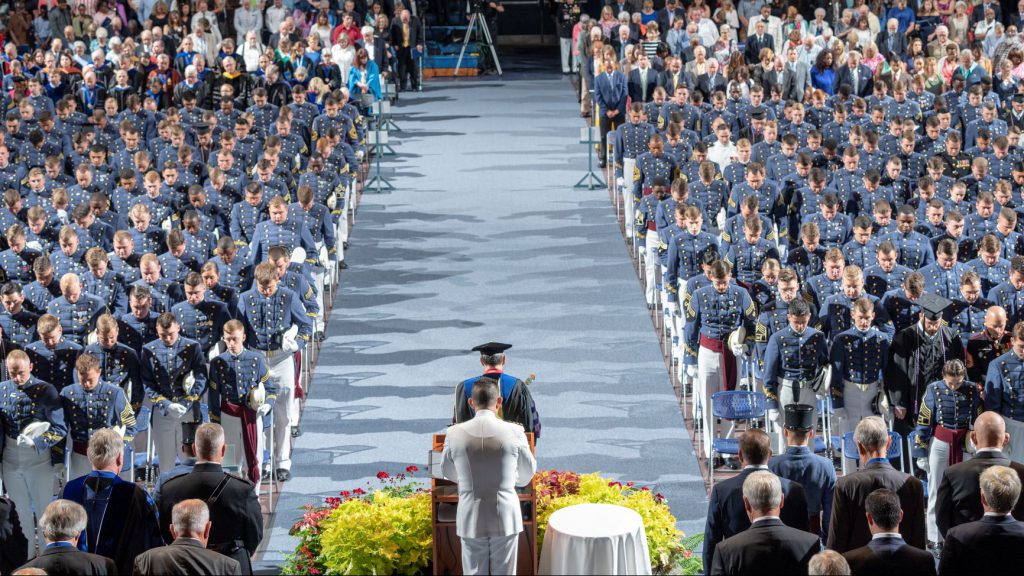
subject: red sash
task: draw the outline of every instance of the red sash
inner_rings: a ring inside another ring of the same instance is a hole
[[[249,480],[255,483],[260,479],[260,462],[257,458],[257,441],[259,430],[257,430],[256,413],[244,406],[234,404],[222,398],[221,405],[221,411],[226,414],[240,419],[242,427],[243,451],[245,456],[248,476]]]
[[[968,429],[953,430],[940,426],[936,426],[934,436],[938,439],[948,443],[950,447],[949,451],[948,460],[949,465],[957,464],[963,461],[965,439],[968,433]]]
[[[734,390],[737,376],[736,359],[731,350],[724,340],[717,340],[701,335],[699,340],[700,345],[708,349],[713,352],[720,353],[721,362],[720,367],[723,377],[724,389],[728,391]]]
[[[295,367],[294,372],[295,374],[294,399],[298,400],[304,397],[304,391],[302,388],[301,383],[302,365],[300,352],[295,352],[293,356],[293,360]]]

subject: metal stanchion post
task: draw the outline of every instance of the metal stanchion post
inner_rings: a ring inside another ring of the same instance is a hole
[[[574,188],[587,188],[592,190],[599,186],[606,186],[605,182],[593,169],[593,157],[594,153],[593,146],[600,144],[600,132],[598,128],[593,126],[588,126],[580,129],[580,143],[586,144],[588,149],[588,171],[574,186]]]

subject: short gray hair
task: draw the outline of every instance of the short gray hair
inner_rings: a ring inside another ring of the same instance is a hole
[[[85,509],[77,503],[64,499],[58,499],[47,505],[39,521],[40,531],[47,542],[54,542],[71,540],[79,536],[86,527],[88,519]]]
[[[1019,498],[1021,490],[1021,482],[1016,472],[1011,468],[1004,466],[992,466],[984,471],[980,477],[980,489],[988,506],[998,513],[1007,513],[1011,512]]]
[[[484,364],[488,366],[498,366],[502,365],[505,361],[505,353],[497,353],[495,354],[485,354],[481,355],[481,359]]]
[[[839,553],[833,550],[825,550],[814,555],[809,562],[808,569],[809,576],[846,576],[851,574],[851,570],[845,558]]]
[[[223,429],[219,424],[213,423],[204,423],[197,428],[195,435],[195,452],[198,459],[203,460],[209,460],[216,456],[225,442],[225,438]]]
[[[122,436],[112,429],[108,428],[104,428],[93,433],[89,441],[87,452],[87,456],[90,462],[95,469],[104,468],[115,462],[118,456],[124,453],[124,441]]]
[[[184,534],[194,535],[203,533],[206,525],[210,520],[209,509],[204,501],[197,499],[188,499],[180,502],[172,508],[172,524],[176,533],[179,537]]]
[[[888,430],[884,421],[879,416],[871,416],[862,419],[856,427],[854,434],[855,441],[863,447],[865,451],[872,452],[877,452],[886,448],[889,439]]]
[[[751,473],[744,481],[742,489],[743,496],[754,510],[762,512],[781,507],[783,494],[780,480],[775,474],[762,470]]]

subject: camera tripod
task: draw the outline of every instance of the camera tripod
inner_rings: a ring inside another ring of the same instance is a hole
[[[498,75],[502,75],[502,71],[488,26],[481,15],[480,11],[474,11],[471,16],[461,50],[457,62],[454,75],[457,78],[463,59],[474,29],[478,27],[486,41],[486,44],[493,58]]]

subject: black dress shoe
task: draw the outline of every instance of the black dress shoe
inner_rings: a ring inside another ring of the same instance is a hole
[[[326,337],[324,332],[322,331],[317,331],[315,337],[317,342],[322,342],[324,341]]]
[[[261,474],[261,480],[264,481],[270,481],[271,477],[271,473],[269,469],[264,469]]]
[[[339,265],[339,268],[343,270],[348,268],[349,267],[346,261],[341,261]]]
[[[604,168],[606,168],[606,161],[604,160],[599,160],[599,167],[603,169]]]
[[[291,476],[290,471],[282,468],[276,470],[275,475],[277,481],[284,482],[289,481]]]
[[[291,432],[291,437],[296,438],[302,435],[302,434],[301,430],[299,426],[293,426]]]

